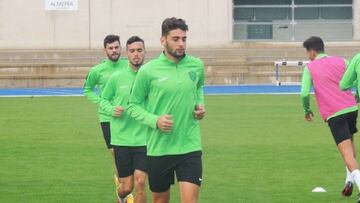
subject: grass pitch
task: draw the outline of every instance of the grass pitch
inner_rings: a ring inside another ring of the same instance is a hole
[[[200,195],[200,202],[259,203],[318,202],[355,202],[355,197],[358,191],[355,189],[352,197],[346,198],[340,196],[344,180],[345,168],[328,128],[319,115],[315,113],[315,121],[311,123],[304,122],[299,95],[239,95],[237,96],[206,96],[207,115],[202,124],[204,179]],[[0,202],[34,202],[38,203],[59,202],[115,202],[113,176],[113,164],[110,156],[105,147],[97,117],[95,106],[82,97],[37,97],[33,98],[0,98]],[[175,185],[172,189],[171,202],[179,202],[178,189]],[[311,190],[318,186],[325,188],[327,193],[311,193]]]

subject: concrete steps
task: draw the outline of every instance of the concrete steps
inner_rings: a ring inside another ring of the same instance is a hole
[[[0,87],[81,87],[90,68],[101,61],[104,57],[104,53],[100,50],[0,50]],[[199,57],[204,61],[206,74],[206,84],[243,84],[266,83],[275,83],[275,70],[274,61],[299,61],[306,60],[305,52],[300,43],[276,44],[245,43],[240,45],[236,44],[232,46],[222,47],[188,48],[188,54]],[[329,55],[335,55],[344,56],[350,59],[360,50],[360,43],[343,43],[339,42],[330,45],[326,50]],[[281,67],[280,77],[281,81],[290,82],[299,82],[301,77],[302,67]],[[147,49],[147,60],[157,57],[162,49]],[[124,52],[122,56],[126,57]]]

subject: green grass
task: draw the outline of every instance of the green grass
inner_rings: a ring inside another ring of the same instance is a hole
[[[200,197],[201,203],[218,202],[250,202],[258,203],[319,202],[355,202],[355,196],[346,199],[340,196],[344,178],[344,166],[326,124],[322,122],[319,113],[315,115],[315,122],[309,123],[304,121],[299,99],[297,95],[243,95],[239,96],[206,96],[207,115],[202,124],[204,179]],[[82,97],[37,97],[33,98],[0,98],[0,202],[34,202],[38,203],[59,202],[105,202],[114,203],[113,164],[110,156],[105,147],[96,115],[96,107]],[[179,202],[178,187],[172,187],[172,202]],[[310,193],[317,185],[326,189],[328,193]]]

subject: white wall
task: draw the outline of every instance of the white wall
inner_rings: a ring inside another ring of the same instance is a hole
[[[229,44],[232,40],[232,7],[232,0],[141,0],[136,1],[130,0],[78,0],[78,11],[45,11],[45,0],[33,0],[29,1],[21,0],[0,0],[0,49],[54,49],[77,48],[101,48],[103,39],[105,35],[112,33],[120,35],[122,43],[125,43],[126,39],[132,35],[138,35],[143,38],[148,47],[160,47],[159,41],[161,30],[161,23],[167,17],[179,17],[184,18],[189,26],[188,39],[188,46],[216,46]]]

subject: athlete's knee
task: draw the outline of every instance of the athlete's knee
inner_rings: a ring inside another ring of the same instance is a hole
[[[152,197],[153,201],[153,203],[169,203],[170,199],[170,192],[168,191],[161,193],[153,193]]]
[[[118,193],[119,193],[121,197],[125,197],[126,196],[132,192],[133,186],[130,184],[122,184],[120,188],[119,189]]]
[[[147,181],[147,177],[145,173],[141,173],[140,175],[136,175],[135,178],[135,186],[137,190],[144,190],[146,186]]]

